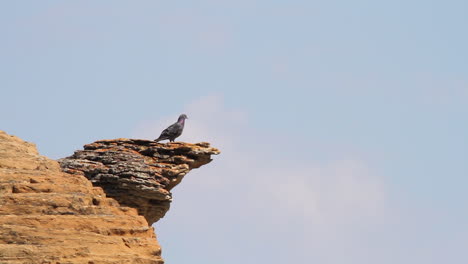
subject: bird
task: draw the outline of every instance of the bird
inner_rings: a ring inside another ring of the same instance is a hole
[[[156,139],[153,141],[158,142],[164,140],[169,139],[170,142],[174,142],[174,140],[182,134],[184,128],[185,120],[185,119],[189,119],[188,118],[186,114],[181,114],[178,119],[177,122],[171,125],[162,131],[161,135]]]

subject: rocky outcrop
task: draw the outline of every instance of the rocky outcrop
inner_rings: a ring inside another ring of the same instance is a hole
[[[146,218],[154,220],[162,216],[167,210],[171,195],[170,191],[190,169],[198,167],[210,161],[209,155],[220,153],[206,144],[187,144],[183,143],[157,144],[148,141],[123,139],[98,142],[85,146],[85,150],[76,152],[73,156],[62,160],[61,164],[64,170],[72,173],[65,173],[57,162],[39,155],[34,145],[0,131],[0,264],[25,263],[86,263],[90,264],[131,263],[153,264],[162,263],[161,250],[152,227],[148,225]],[[161,210],[156,214],[150,213],[151,208]],[[103,191],[102,187],[110,193]],[[167,203],[166,207],[161,205]]]
[[[172,198],[171,189],[176,186],[191,169],[197,168],[210,162],[212,155],[219,154],[219,150],[210,147],[208,143],[191,144],[187,143],[173,143],[163,144],[146,140],[124,139],[116,139],[114,140],[102,140],[84,146],[84,150],[76,151],[72,156],[59,160],[61,167],[65,172],[85,176],[96,186],[102,187],[108,196],[114,198],[121,204],[137,209],[139,213],[144,216],[150,224],[154,223],[164,216],[169,209]]]

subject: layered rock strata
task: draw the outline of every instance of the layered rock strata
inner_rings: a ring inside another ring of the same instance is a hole
[[[72,156],[61,160],[61,164],[38,154],[35,145],[0,131],[0,264],[37,263],[79,263],[96,264],[125,263],[162,264],[161,249],[156,239],[154,231],[149,225],[164,215],[168,209],[171,198],[170,190],[179,183],[187,172],[211,161],[210,155],[219,153],[217,149],[211,148],[207,143],[193,144],[178,143],[164,144],[157,144],[151,141],[123,139],[99,141],[85,146],[84,150],[78,151]]]
[[[95,187],[83,176],[63,173],[57,162],[39,155],[34,145],[0,131],[0,263],[5,264],[28,263],[86,263],[90,264],[135,263],[157,264],[162,263],[160,247],[156,239],[153,228],[149,227],[146,219],[138,214],[136,209],[122,206],[115,200],[107,197],[101,188]]]
[[[108,196],[117,200],[120,204],[135,208],[146,218],[150,225],[162,218],[169,209],[172,198],[171,189],[176,186],[191,169],[197,168],[208,163],[212,160],[211,155],[219,154],[219,150],[210,147],[208,143],[191,144],[187,143],[173,143],[163,144],[146,140],[124,139],[116,139],[114,140],[102,140],[84,146],[84,150],[76,151],[72,156],[59,160],[61,167],[65,172],[84,176],[90,180],[94,186],[102,187]]]

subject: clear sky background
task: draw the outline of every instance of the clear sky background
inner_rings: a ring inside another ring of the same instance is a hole
[[[154,225],[167,263],[233,264],[237,263],[404,264],[468,263],[468,126],[466,120],[468,112],[468,2],[459,0],[353,1],[200,0],[196,1],[1,1],[0,6],[0,129],[37,144],[41,153],[52,158],[62,158],[94,140],[124,137],[154,139],[183,112],[189,116],[184,133],[178,140],[190,142],[208,141],[223,152],[211,164],[191,172],[174,191],[174,202],[166,217]]]

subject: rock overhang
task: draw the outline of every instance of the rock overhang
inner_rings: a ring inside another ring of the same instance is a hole
[[[150,224],[156,222],[165,215],[169,209],[172,198],[171,189],[181,182],[184,177],[190,170],[198,168],[212,161],[211,155],[217,155],[221,152],[206,142],[193,144],[180,142],[168,143],[158,143],[149,140],[120,138],[111,140],[101,140],[84,146],[84,150],[78,150],[71,156],[59,160],[62,170],[68,173],[82,175],[89,179],[94,185],[103,188],[107,195],[113,198],[123,205],[136,208],[140,214],[144,216]]]

